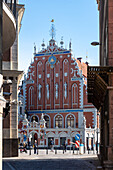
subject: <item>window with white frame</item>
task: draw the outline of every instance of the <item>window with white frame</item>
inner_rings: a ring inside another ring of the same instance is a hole
[[[29,89],[29,106],[33,106],[34,104],[34,87],[32,85]]]
[[[62,116],[61,115],[57,115],[55,118],[55,127],[63,128],[62,127]]]
[[[72,86],[72,106],[78,103],[78,88],[76,83],[75,82]]]
[[[74,116],[72,115],[68,115],[67,118],[67,127],[71,127],[74,128]]]

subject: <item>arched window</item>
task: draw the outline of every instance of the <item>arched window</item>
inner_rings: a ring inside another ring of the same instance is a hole
[[[38,122],[38,117],[36,116],[32,116],[31,121],[31,122],[35,121]]]
[[[71,127],[74,128],[74,116],[72,115],[68,115],[67,118],[67,127]]]
[[[46,128],[47,128],[51,127],[49,125],[50,121],[48,116],[46,115],[45,114],[44,118],[46,122]]]
[[[72,86],[72,105],[79,103],[78,102],[78,88],[76,83],[75,82]]]
[[[63,64],[65,65],[69,63],[68,60],[69,59],[64,59]]]
[[[61,115],[57,115],[55,118],[55,127],[63,128],[62,127],[62,119]]]
[[[34,87],[32,85],[29,89],[29,106],[33,106],[34,104]]]

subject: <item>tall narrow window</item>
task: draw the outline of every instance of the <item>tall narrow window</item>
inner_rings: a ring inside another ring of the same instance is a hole
[[[79,103],[78,102],[78,88],[76,83],[75,82],[72,86],[72,105]]]
[[[69,63],[68,59],[64,59],[63,64],[63,108],[67,107],[69,104],[69,75],[68,77],[69,73]]]
[[[22,114],[22,107],[20,107],[20,114]]]
[[[55,127],[63,128],[62,127],[62,119],[61,115],[57,115],[55,118]]]
[[[58,84],[57,82],[55,85],[55,95],[56,101],[58,98],[58,87],[59,89]]]
[[[49,84],[47,84],[46,87],[46,94],[48,101],[49,99],[49,92],[50,94],[49,89]]]
[[[34,106],[34,87],[32,85],[29,89],[29,109],[30,107],[30,106]]]
[[[68,115],[67,118],[67,127],[71,127],[74,128],[74,116],[72,115]]]

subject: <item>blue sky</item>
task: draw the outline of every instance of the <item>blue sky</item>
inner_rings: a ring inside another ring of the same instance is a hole
[[[19,40],[19,70],[22,70],[26,72],[27,69],[33,57],[34,42],[36,44],[37,50],[41,49],[41,45],[43,38],[44,40],[46,45],[47,45],[51,37],[49,32],[51,27],[51,20],[54,19],[54,21],[56,32],[56,34],[55,39],[59,46],[60,45],[60,41],[62,36],[63,36],[64,43],[64,47],[68,48],[70,39],[72,40],[72,47],[73,53],[75,56],[75,58],[80,57],[82,57],[84,62],[86,61],[86,55],[88,55],[88,57],[87,61],[88,61],[90,65],[98,65],[99,63],[99,49],[100,48],[91,46],[90,43],[93,41],[99,41],[99,16],[98,7],[96,1],[97,0],[20,0],[19,2],[23,4],[25,4],[25,11],[22,22],[22,27],[20,31]]]

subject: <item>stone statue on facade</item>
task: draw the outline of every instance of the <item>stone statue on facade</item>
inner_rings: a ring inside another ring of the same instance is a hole
[[[83,118],[83,126],[86,127],[86,119],[84,115]]]

